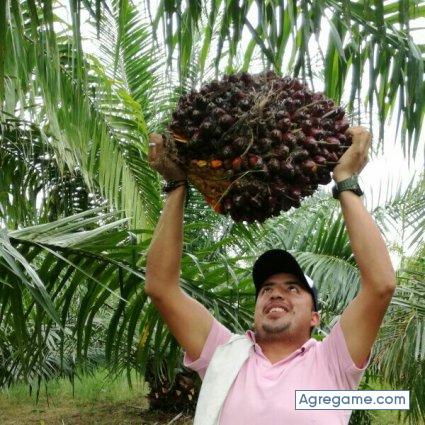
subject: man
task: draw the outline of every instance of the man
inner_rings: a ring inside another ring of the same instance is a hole
[[[333,173],[333,178],[337,185],[336,196],[340,202],[352,248],[361,276],[361,286],[357,295],[347,307],[328,336],[322,343],[310,338],[311,331],[319,322],[316,291],[312,282],[302,271],[295,259],[289,253],[274,249],[262,255],[254,265],[253,276],[257,295],[254,319],[254,332],[248,331],[246,335],[235,335],[215,320],[206,308],[183,292],[179,286],[186,176],[177,166],[164,159],[161,136],[151,135],[149,160],[151,164],[165,179],[177,181],[171,187],[148,253],[145,289],[176,339],[186,352],[185,364],[198,372],[203,380],[194,424],[246,425],[255,424],[348,424],[350,412],[333,410],[323,411],[295,410],[295,390],[337,390],[357,388],[385,313],[395,289],[395,276],[385,244],[377,227],[363,204],[355,177],[366,164],[371,136],[362,126],[348,129],[352,136],[352,145],[341,158]]]

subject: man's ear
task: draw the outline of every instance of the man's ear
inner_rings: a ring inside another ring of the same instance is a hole
[[[320,316],[318,312],[314,311],[312,311],[311,316],[311,327],[317,327],[320,323]]]

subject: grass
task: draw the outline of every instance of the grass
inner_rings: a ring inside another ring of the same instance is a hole
[[[132,376],[133,388],[129,388],[126,377],[123,375],[112,381],[108,379],[106,370],[100,369],[92,375],[87,375],[75,381],[74,396],[71,383],[65,378],[49,382],[47,389],[42,390],[37,404],[35,395],[29,395],[28,386],[21,384],[15,385],[8,390],[0,391],[0,425],[89,425],[93,424],[118,425],[156,425],[165,424],[188,425],[192,423],[191,418],[174,414],[164,414],[148,411],[148,402],[146,396],[148,392],[148,385],[136,375]],[[397,411],[375,411],[373,425],[396,425],[400,424]],[[373,389],[382,389],[379,385],[375,384]]]
[[[168,415],[149,412],[147,398],[148,386],[141,380],[134,376],[132,389],[129,388],[126,378],[122,376],[111,382],[105,370],[99,370],[93,375],[85,376],[75,382],[75,390],[73,395],[72,385],[66,378],[49,382],[47,389],[41,390],[38,404],[34,395],[29,395],[28,386],[21,384],[15,385],[8,390],[0,391],[0,424],[5,425],[57,425],[77,425],[103,424],[107,425],[160,424],[187,424],[191,423],[188,418],[181,416],[176,419],[176,414]]]

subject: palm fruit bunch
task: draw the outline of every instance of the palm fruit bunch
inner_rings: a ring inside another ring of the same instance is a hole
[[[168,140],[168,154],[186,170],[190,182],[203,193],[206,200],[217,212],[230,215],[234,221],[261,222],[293,207],[299,207],[301,199],[314,193],[319,184],[328,184],[331,180],[331,172],[351,142],[350,136],[345,133],[349,126],[344,109],[335,105],[333,101],[320,93],[314,93],[300,80],[288,76],[280,77],[272,71],[252,75],[244,73],[227,75],[220,81],[215,80],[205,85],[198,91],[193,91],[181,97],[165,135]]]

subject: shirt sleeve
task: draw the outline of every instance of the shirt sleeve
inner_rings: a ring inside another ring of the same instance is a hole
[[[353,361],[349,352],[343,332],[339,320],[332,329],[328,336],[323,341],[321,345],[324,360],[331,374],[334,378],[339,389],[357,389],[365,370],[369,364],[370,356],[361,368],[357,367]]]
[[[185,353],[183,361],[184,366],[196,371],[199,375],[202,380],[205,375],[208,366],[217,347],[224,344],[228,342],[231,336],[231,331],[215,319],[214,318],[211,329],[203,348],[201,354],[199,358],[194,360],[192,359]]]

